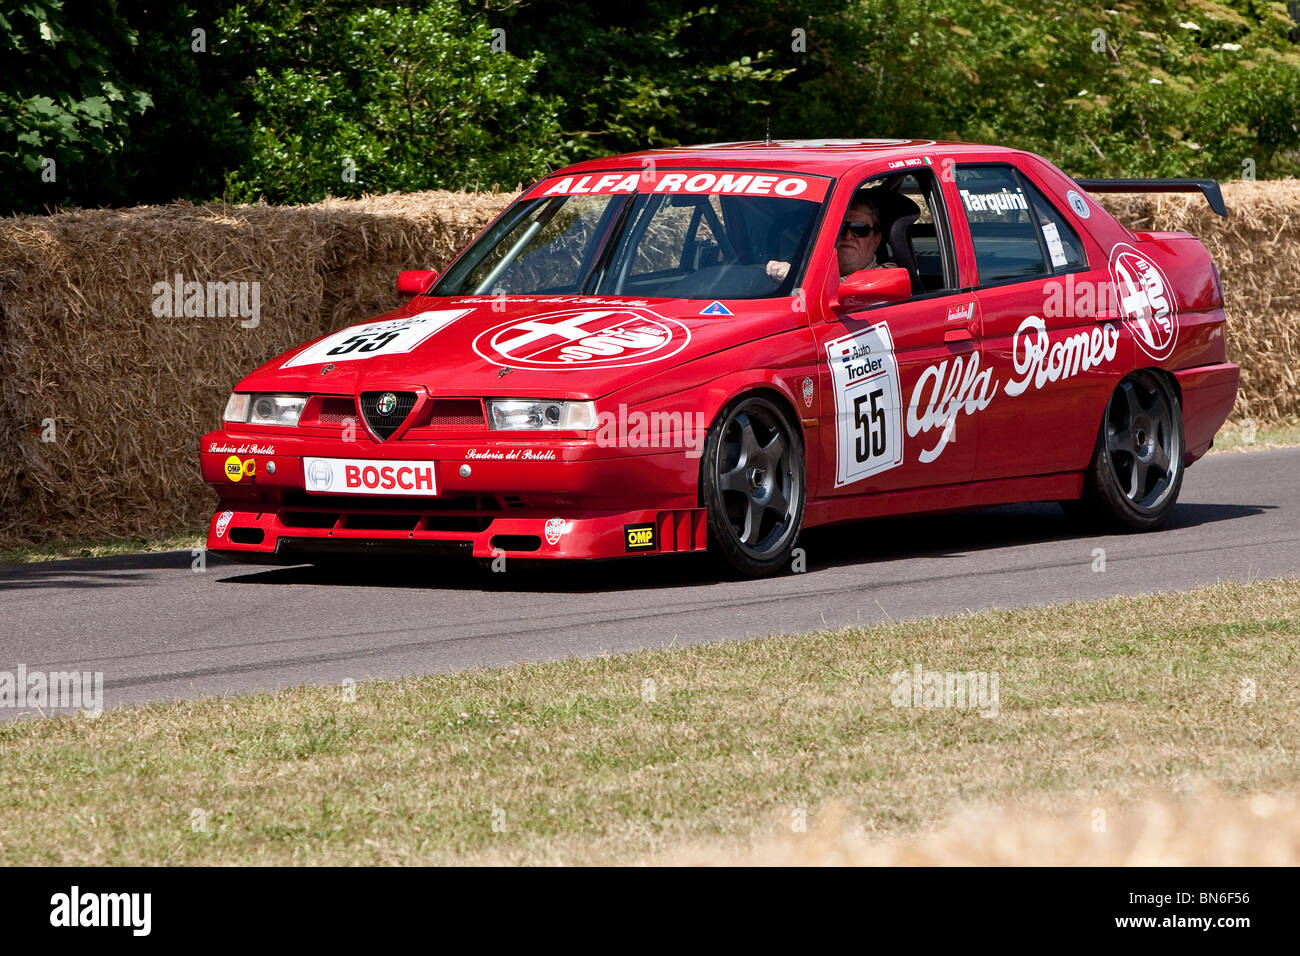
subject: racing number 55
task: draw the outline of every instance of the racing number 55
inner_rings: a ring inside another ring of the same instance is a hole
[[[378,333],[372,340],[370,336],[375,334],[367,332],[350,336],[340,345],[327,351],[327,356],[333,356],[347,354],[355,349],[361,352],[375,352],[398,337],[399,330]]]
[[[856,426],[861,432],[856,441],[856,458],[859,463],[884,456],[886,448],[886,429],[887,425],[884,410],[880,404],[883,394],[883,389],[875,389],[867,395],[857,396],[854,400],[854,411]],[[869,402],[870,406],[869,418],[863,407]]]

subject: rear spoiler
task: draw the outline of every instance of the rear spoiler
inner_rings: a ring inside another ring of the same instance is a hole
[[[1218,182],[1212,179],[1076,179],[1077,185],[1090,192],[1135,193],[1158,192],[1202,192],[1214,213],[1226,218],[1229,216]]]

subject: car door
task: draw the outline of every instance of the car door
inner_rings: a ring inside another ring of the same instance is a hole
[[[926,169],[862,180],[848,192],[878,184],[893,187],[916,203],[922,212],[906,236],[918,265],[921,290],[906,300],[859,309],[831,307],[813,327],[820,365],[821,496],[850,496],[967,482],[973,475],[976,456],[976,431],[958,420],[954,410],[984,386],[978,370],[979,315],[973,297],[959,290],[952,241],[942,195],[932,171]],[[849,202],[843,196],[825,228],[840,229]]]
[[[1115,386],[1123,347],[1116,322],[1107,321],[1108,272],[1103,258],[1088,246],[1070,221],[1031,178],[1011,163],[957,164],[954,176],[964,222],[957,226],[969,236],[978,277],[974,296],[982,318],[982,362],[992,371],[996,392],[978,419],[979,452],[974,473],[979,480],[1082,470],[1091,454],[1106,399]]]

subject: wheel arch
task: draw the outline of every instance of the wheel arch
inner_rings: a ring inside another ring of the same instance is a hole
[[[798,413],[793,396],[778,378],[772,377],[767,379],[749,382],[730,389],[721,400],[714,403],[710,416],[707,430],[711,431],[724,411],[738,399],[752,395],[759,395],[772,399],[787,416],[800,443],[800,448],[804,461],[805,487],[809,487],[811,478],[804,424]],[[707,455],[701,454],[696,479],[697,502],[700,507],[704,507],[704,469],[707,463]]]

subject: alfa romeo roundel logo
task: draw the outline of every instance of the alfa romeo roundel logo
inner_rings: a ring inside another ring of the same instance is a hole
[[[1163,360],[1172,353],[1178,336],[1178,315],[1172,287],[1160,267],[1129,244],[1120,243],[1111,250],[1110,272],[1118,310],[1139,347],[1155,360]]]
[[[690,342],[691,332],[684,324],[640,307],[611,307],[559,311],[507,322],[480,333],[474,340],[473,348],[480,356],[493,364],[515,368],[558,370],[581,368],[612,368],[639,365],[662,360],[680,352]]]
[[[387,416],[391,414],[396,407],[397,403],[396,395],[391,392],[385,392],[380,397],[377,403],[376,410],[380,415]]]

